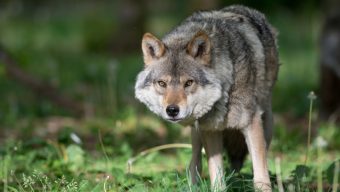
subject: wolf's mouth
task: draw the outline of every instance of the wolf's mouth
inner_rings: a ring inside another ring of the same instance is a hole
[[[166,119],[172,122],[178,122],[184,119],[182,118],[168,118]]]

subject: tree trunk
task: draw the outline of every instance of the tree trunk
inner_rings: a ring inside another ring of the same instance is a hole
[[[219,8],[220,1],[218,0],[190,0],[189,3],[189,14],[192,14],[193,11],[202,10],[208,10],[215,9]]]
[[[142,36],[145,31],[146,13],[146,2],[142,0],[120,0],[116,3],[118,4],[117,12],[117,16],[119,24],[118,27],[119,29],[114,37],[112,46],[114,54],[119,54],[133,51],[140,50]]]
[[[321,109],[320,116],[322,120],[329,120],[333,122],[340,123],[340,2],[335,0],[328,0],[324,6],[326,15],[320,38],[320,47],[321,52],[320,65],[320,91]]]

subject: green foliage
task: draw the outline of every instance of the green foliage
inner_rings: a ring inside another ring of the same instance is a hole
[[[209,191],[210,187],[206,162],[203,160],[203,175],[199,178],[200,184],[195,186],[191,185],[187,167],[191,156],[191,149],[174,149],[153,152],[137,159],[133,164],[129,173],[127,169],[127,161],[143,149],[126,139],[121,140],[116,137],[124,138],[132,130],[127,126],[116,129],[110,129],[111,122],[102,123],[92,130],[85,127],[92,126],[99,120],[93,119],[72,128],[73,132],[68,128],[61,129],[58,133],[56,140],[31,138],[26,140],[18,141],[9,140],[0,147],[0,170],[1,190],[14,191],[105,191],[132,191],[193,191],[197,190]],[[340,158],[339,152],[327,147],[322,149],[323,153],[318,157],[317,146],[312,145],[309,164],[303,166],[305,142],[291,138],[294,141],[286,142],[289,138],[288,133],[286,137],[274,137],[273,143],[280,141],[281,148],[273,147],[269,155],[269,165],[271,172],[271,178],[275,191],[277,187],[275,169],[273,165],[274,157],[280,156],[283,182],[284,189],[293,189],[293,191],[314,191],[316,186],[317,169],[321,168],[325,191],[329,190],[334,180],[335,160]],[[251,163],[248,158],[240,174],[233,173],[227,169],[225,179],[229,191],[253,191],[252,184]],[[119,120],[121,124],[125,125],[137,118],[134,113],[130,113],[131,117]],[[75,132],[84,144],[77,144],[73,139],[57,139],[58,138],[70,138]],[[144,137],[144,141],[160,139],[160,136],[151,135]],[[189,140],[188,136],[179,135],[177,139]],[[138,128],[143,132],[151,128],[146,126]],[[177,141],[170,138],[163,143],[172,143]],[[107,132],[113,142],[105,139]],[[163,122],[157,125],[164,126]],[[150,143],[149,147],[155,146]],[[295,148],[291,143],[295,143]],[[93,138],[88,136],[92,134]]]
[[[79,146],[75,145],[71,145],[66,148],[66,152],[67,158],[68,156],[67,162],[69,165],[69,167],[70,171],[75,172],[83,168],[85,164],[85,162],[84,151]]]
[[[4,12],[0,16],[0,44],[13,55],[13,57],[25,71],[29,72],[35,77],[58,87],[61,92],[79,101],[87,103],[96,108],[94,116],[121,116],[119,109],[128,107],[141,108],[133,97],[133,88],[137,72],[143,67],[140,50],[119,55],[110,52],[114,45],[112,38],[116,35],[119,24],[116,15],[112,15],[112,10],[116,10],[116,3],[107,3],[96,3],[96,9],[90,9],[86,3],[74,7],[63,5],[59,8],[51,6],[36,8],[34,13],[29,12],[12,12],[10,7],[3,7]],[[312,90],[317,90],[317,38],[320,21],[316,10],[312,14],[293,14],[292,12],[279,9],[267,17],[279,31],[279,45],[281,66],[277,84],[274,91],[273,102],[274,110],[278,112],[287,112],[299,117],[303,116],[308,108],[308,100],[304,97]],[[67,111],[56,106],[47,100],[38,97],[28,89],[7,78],[5,74],[3,65],[0,65],[0,97],[3,98],[0,103],[0,108],[4,111],[0,115],[0,122],[12,125],[19,119],[25,118],[46,117],[52,115],[70,115]],[[165,31],[170,29],[187,14],[182,13],[182,18],[164,13],[158,22],[153,22],[159,16],[151,16],[147,21],[148,30],[157,31],[163,31],[160,36],[164,35]],[[262,7],[273,4],[268,1],[263,1]],[[255,4],[246,0],[244,3],[250,5]],[[125,34],[117,34],[123,38]],[[286,4],[282,2],[276,5]],[[186,6],[182,5],[181,10]]]
[[[329,183],[333,183],[334,181],[335,176],[336,178],[336,174],[338,175],[337,177],[339,180],[340,176],[340,172],[338,167],[338,172],[335,171],[336,169],[335,170],[336,164],[337,161],[338,165],[340,164],[340,159],[339,159],[335,161],[327,168],[327,170],[325,172],[327,180]]]

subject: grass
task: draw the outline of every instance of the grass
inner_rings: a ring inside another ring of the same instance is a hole
[[[200,186],[191,186],[187,169],[192,151],[187,148],[173,148],[158,150],[153,147],[174,143],[189,143],[190,139],[189,129],[165,122],[149,112],[134,99],[133,92],[134,81],[137,73],[142,67],[142,60],[139,53],[130,53],[113,57],[104,47],[117,27],[115,18],[108,14],[113,5],[99,7],[91,11],[81,6],[74,10],[69,10],[62,14],[58,14],[58,10],[51,11],[42,9],[34,15],[26,14],[21,15],[7,10],[0,12],[0,42],[18,61],[23,69],[46,81],[59,87],[61,91],[80,101],[85,101],[99,109],[92,117],[81,119],[71,118],[67,112],[53,105],[48,101],[37,97],[28,90],[5,76],[4,70],[0,64],[0,129],[0,191],[198,191],[209,191],[210,187],[205,160]],[[331,187],[337,185],[339,177],[340,141],[340,130],[336,125],[322,122],[314,123],[318,110],[318,99],[312,112],[307,95],[311,90],[318,91],[317,50],[317,39],[320,22],[318,15],[293,15],[283,12],[268,17],[279,30],[280,59],[282,64],[277,84],[274,91],[273,104],[275,115],[275,124],[273,140],[268,158],[271,178],[275,191],[280,191],[276,181],[280,181],[285,191],[332,191]],[[225,178],[229,191],[253,191],[252,184],[251,162],[248,158],[240,174],[234,174],[228,169]],[[150,29],[160,32],[172,26],[151,19],[148,25]],[[132,165],[128,170],[128,161],[137,156]],[[176,23],[179,18],[171,17],[168,22]],[[309,160],[305,164],[306,152]],[[47,14],[41,18],[38,14]],[[146,153],[141,152],[153,148]],[[276,176],[279,169],[280,177]]]
[[[43,129],[51,129],[51,119],[36,123],[35,127],[42,127],[36,130],[42,136],[26,135],[22,141],[7,140],[1,147],[1,177],[3,191],[73,191],[127,191],[167,191],[186,191],[193,187],[188,184],[187,168],[191,153],[190,149],[173,149],[149,153],[137,159],[128,172],[128,161],[142,150],[155,145],[155,140],[161,140],[165,143],[189,141],[188,135],[179,127],[173,127],[165,132],[184,132],[175,138],[164,138],[163,134],[167,135],[170,133],[159,133],[155,132],[161,127],[166,126],[163,122],[149,122],[154,117],[133,115],[120,120],[112,127],[112,122],[105,119],[91,119],[84,122],[72,122],[68,119],[58,119],[61,123],[56,136]],[[321,170],[323,187],[328,190],[334,183],[335,160],[340,158],[338,147],[330,142],[325,148],[321,148],[313,142],[310,149],[309,158],[313,160],[304,165],[306,145],[298,140],[290,141],[295,143],[294,147],[285,147],[287,138],[292,138],[293,134],[286,136],[277,134],[281,132],[275,132],[272,149],[269,155],[269,165],[273,183],[276,179],[274,158],[278,157],[281,161],[282,178],[285,189],[294,188],[290,191],[316,191],[316,179]],[[240,175],[232,175],[229,170],[226,177],[228,186],[235,191],[251,191],[251,170],[250,161],[248,160]],[[333,140],[337,138],[338,129],[332,125],[323,125],[320,133],[322,138]],[[205,165],[200,188],[204,191],[209,189],[207,170]],[[70,136],[74,134],[81,138],[81,143]]]
[[[138,141],[130,142],[131,132],[135,135],[136,140],[155,143],[149,140],[159,140],[164,139],[163,143],[189,141],[188,135],[180,127],[173,127],[171,131],[183,131],[176,139],[170,138],[163,138],[155,132],[159,126],[166,126],[161,122],[147,128],[143,127],[148,121],[138,119],[132,120],[136,123],[131,123],[131,118],[139,118],[136,116],[123,119],[112,128],[112,123],[104,120],[92,119],[82,122],[73,122],[73,127],[67,119],[59,119],[59,123],[65,121],[58,129],[58,134],[53,137],[45,131],[44,136],[28,138],[20,141],[7,140],[1,149],[1,167],[0,177],[2,182],[0,186],[3,191],[125,191],[188,191],[198,187],[203,191],[209,190],[208,171],[205,163],[202,178],[202,184],[198,186],[191,186],[187,171],[191,150],[183,148],[160,150],[153,150],[135,159],[132,166],[128,167],[129,160],[152,144],[142,145]],[[269,154],[269,168],[274,189],[277,190],[276,178],[275,159],[280,158],[281,176],[284,188],[289,191],[317,191],[317,178],[321,175],[323,191],[331,191],[331,187],[334,183],[335,161],[340,158],[339,152],[330,145],[320,146],[314,139],[311,145],[308,164],[304,165],[306,144],[296,142],[294,149],[278,150],[278,145],[285,145],[285,139],[275,132],[272,149]],[[229,170],[225,175],[229,191],[252,191],[252,184],[251,163],[248,158],[240,174],[234,174]],[[40,126],[49,129],[48,124],[52,123],[47,121],[39,122]],[[323,131],[332,131],[333,127],[324,125]],[[80,138],[81,142],[74,138],[74,134]],[[143,134],[149,130],[152,134]],[[320,135],[325,140],[327,136]],[[35,130],[39,133],[44,130]],[[146,116],[141,118],[150,118]]]

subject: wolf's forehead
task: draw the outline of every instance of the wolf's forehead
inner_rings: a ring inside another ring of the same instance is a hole
[[[207,78],[207,76],[203,69],[192,63],[162,63],[163,66],[160,65],[158,69],[156,67],[153,74],[155,79],[158,79],[163,78],[172,82],[177,83],[183,80],[190,79],[188,78],[193,79],[199,83],[199,84],[204,85],[209,84],[210,82]]]
[[[199,69],[195,68],[195,67],[193,63],[186,62],[184,59],[181,59],[176,56],[171,56],[164,62],[159,64],[155,70],[158,71],[159,75],[165,75],[173,77],[190,76],[198,76],[197,71]]]

